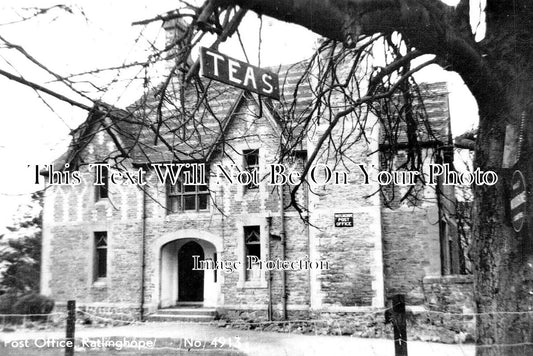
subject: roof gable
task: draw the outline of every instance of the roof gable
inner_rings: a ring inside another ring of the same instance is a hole
[[[134,165],[159,162],[175,162],[208,161],[222,142],[240,105],[259,108],[262,118],[266,119],[283,142],[304,142],[294,147],[304,148],[305,140],[301,140],[305,134],[310,115],[318,115],[313,108],[315,103],[310,76],[305,76],[306,80],[302,80],[303,75],[309,68],[309,61],[292,64],[270,69],[278,73],[281,83],[281,100],[277,102],[261,97],[260,101],[256,96],[229,85],[201,78],[183,87],[178,78],[174,77],[167,83],[170,90],[164,91],[162,86],[153,89],[129,107],[127,111],[102,103],[96,103],[85,122],[72,133],[72,144],[67,154],[60,158],[66,162],[76,161],[78,152],[84,148],[94,137],[94,131],[99,129],[94,125],[102,125],[118,148],[119,154],[130,159]],[[449,134],[447,121],[449,117],[447,106],[441,105],[442,99],[432,99],[431,94],[428,103],[428,112],[431,121],[435,121],[437,136],[444,138]],[[427,85],[427,92],[435,94],[439,98],[446,94],[446,86],[438,84]],[[436,107],[438,112],[431,110],[432,106]],[[446,112],[440,112],[445,106]]]

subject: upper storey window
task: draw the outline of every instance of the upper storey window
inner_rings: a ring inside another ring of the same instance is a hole
[[[101,165],[101,170],[97,169],[96,171],[95,184],[95,200],[98,201],[105,198],[109,198],[109,170],[107,166]],[[101,176],[99,176],[99,172],[101,172]]]
[[[194,177],[198,177],[200,165],[191,164],[190,167],[182,167],[179,177],[176,184],[167,184],[167,206],[170,213],[190,211],[202,211],[208,210],[209,191],[207,185],[191,184],[187,184],[194,182]]]
[[[253,176],[258,175],[259,169],[259,149],[252,150],[243,150],[244,162],[244,167],[246,171],[250,172]],[[247,185],[247,189],[258,189],[258,185],[257,182],[253,180]]]

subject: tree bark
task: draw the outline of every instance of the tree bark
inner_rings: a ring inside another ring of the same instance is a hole
[[[494,186],[475,186],[474,238],[472,254],[474,258],[475,300],[480,315],[477,319],[477,355],[533,355],[533,329],[531,320],[533,307],[533,256],[532,241],[533,214],[528,214],[527,223],[521,233],[516,233],[510,226],[509,207],[509,178],[514,168],[523,168],[528,187],[527,200],[532,202],[533,164],[527,157],[533,150],[533,69],[532,60],[533,10],[529,0],[487,0],[487,36],[480,44],[474,41],[468,18],[468,0],[462,0],[456,8],[435,0],[211,0],[211,3],[221,7],[237,5],[281,20],[301,25],[323,36],[344,42],[348,46],[352,46],[360,35],[399,32],[418,50],[428,54],[435,54],[442,67],[459,73],[477,100],[480,117],[475,164],[481,171],[494,170],[501,180]],[[502,162],[506,124],[516,125],[524,113],[529,124],[524,134],[524,146],[518,166],[511,169],[502,169]],[[533,204],[528,203],[527,210],[532,212]]]
[[[473,245],[475,289],[475,299],[479,313],[494,313],[481,315],[477,321],[478,345],[477,355],[533,355],[533,328],[531,322],[533,306],[533,254],[531,243],[533,222],[529,213],[528,221],[520,233],[515,233],[510,224],[510,179],[514,169],[521,169],[525,175],[529,187],[527,197],[527,211],[531,212],[533,173],[530,167],[533,163],[528,156],[533,150],[533,127],[531,123],[533,116],[531,101],[533,77],[531,30],[532,11],[524,1],[509,2],[489,1],[487,9],[487,34],[482,44],[486,61],[494,73],[501,89],[493,94],[503,99],[496,103],[476,98],[480,112],[480,124],[476,149],[476,165],[483,170],[495,170],[500,178],[500,183],[491,187],[481,186],[475,187],[474,238]],[[513,167],[506,169],[502,165],[506,126],[510,124],[520,128],[520,119],[524,114],[529,125],[525,125],[523,133],[525,139],[522,143],[520,161]],[[491,344],[516,346],[485,347]]]

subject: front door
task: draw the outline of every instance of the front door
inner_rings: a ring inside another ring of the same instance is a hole
[[[193,271],[193,256],[200,256],[199,259],[204,261],[204,252],[202,248],[198,243],[192,241],[183,245],[178,252],[178,301],[184,302],[185,301],[203,301],[204,289],[204,270]]]

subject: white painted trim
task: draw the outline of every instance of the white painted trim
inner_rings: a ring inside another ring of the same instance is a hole
[[[222,236],[215,235],[207,231],[195,229],[183,229],[171,232],[158,237],[152,244],[152,255],[156,257],[152,262],[154,264],[153,269],[154,272],[153,277],[154,287],[152,299],[152,303],[158,305],[161,301],[161,278],[162,272],[161,261],[162,255],[161,251],[163,246],[168,243],[173,241],[187,239],[205,241],[211,244],[215,247],[216,253],[220,256],[223,250],[223,243]],[[222,280],[216,283],[218,284],[217,296],[216,299],[218,305],[220,297],[220,287]]]
[[[216,248],[217,252],[223,251],[223,246],[222,237],[217,236],[207,231],[195,229],[181,229],[160,236],[152,243],[154,256],[160,257],[160,250],[162,246],[169,242],[180,239],[184,239],[188,238],[195,239],[204,240],[213,244]]]

